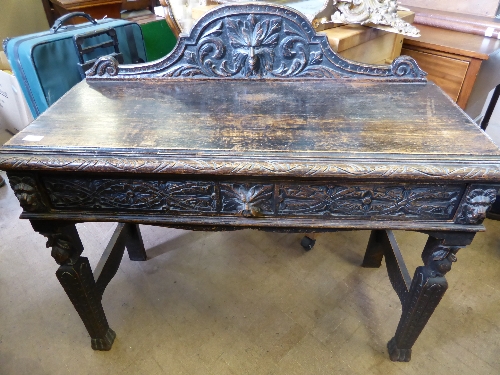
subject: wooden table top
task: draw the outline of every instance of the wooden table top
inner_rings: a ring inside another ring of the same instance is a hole
[[[312,82],[278,81],[257,82],[253,81],[208,81],[168,82],[155,81],[133,82],[82,83],[31,125],[6,144],[6,148],[29,147],[32,152],[48,149],[92,153],[96,150],[136,150],[143,153],[166,152],[194,152],[199,155],[212,152],[220,152],[230,156],[233,152],[257,156],[264,152],[272,154],[323,154],[329,156],[336,154],[475,155],[500,155],[500,150],[460,111],[450,104],[449,99],[432,84],[381,83],[316,81]],[[44,136],[39,142],[26,141],[26,136]]]
[[[362,159],[368,162],[388,160],[435,159],[454,161],[500,160],[500,149],[432,83],[414,83],[312,80],[304,81],[200,80],[176,81],[146,80],[128,82],[82,82],[30,125],[10,140],[3,148],[3,152],[35,156],[71,154],[89,160],[123,153],[130,160],[151,156],[163,158],[196,156],[207,160],[238,159],[294,160],[298,163],[308,163],[312,159]]]

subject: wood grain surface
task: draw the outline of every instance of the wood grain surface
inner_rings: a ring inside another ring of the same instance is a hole
[[[490,55],[496,52],[500,47],[500,40],[493,38],[489,38],[477,35],[423,25],[417,25],[422,34],[419,38],[405,37],[405,45],[411,45],[433,49],[437,51],[449,53],[469,57],[477,58],[483,60],[488,59]]]
[[[499,155],[499,149],[433,84],[380,83],[345,81],[225,81],[203,80],[162,82],[150,80],[135,82],[96,82],[91,85],[82,82],[33,123],[7,143],[7,148],[29,146],[31,150],[42,149],[56,149],[68,151],[72,149],[132,149],[194,151],[200,153],[212,151],[260,153],[264,151],[283,154],[300,152],[325,154],[340,153],[362,153]],[[44,136],[37,142],[23,140],[28,135]]]

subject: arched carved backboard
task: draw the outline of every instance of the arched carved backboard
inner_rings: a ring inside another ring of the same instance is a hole
[[[425,74],[411,57],[403,56],[399,57],[390,65],[371,65],[350,61],[341,57],[330,48],[326,36],[316,33],[307,19],[298,12],[290,8],[281,6],[247,3],[247,4],[223,6],[214,9],[201,18],[191,31],[189,36],[181,34],[178,43],[173,51],[162,59],[145,64],[131,65],[118,65],[117,61],[111,57],[103,57],[86,73],[89,81],[100,79],[174,78],[267,78],[278,79],[299,77],[304,78],[357,78],[391,80],[425,81]]]

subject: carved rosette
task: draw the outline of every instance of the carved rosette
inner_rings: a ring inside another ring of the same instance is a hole
[[[455,221],[458,224],[481,224],[486,217],[486,212],[496,200],[498,187],[486,186],[487,187],[473,185],[468,188],[466,193],[458,210]]]
[[[223,183],[219,186],[221,190],[222,204],[221,212],[234,213],[246,217],[257,217],[274,213],[273,205],[273,197],[274,185],[252,184]]]
[[[28,176],[17,176],[9,174],[9,182],[13,190],[16,197],[19,201],[21,206],[25,211],[30,212],[38,212],[47,210],[47,208],[43,201],[39,191],[37,183],[34,177]]]

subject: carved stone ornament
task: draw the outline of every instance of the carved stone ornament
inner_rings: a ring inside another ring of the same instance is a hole
[[[338,9],[331,17],[331,21],[335,23],[352,23],[364,25],[365,24],[385,25],[391,27],[399,33],[407,36],[420,37],[420,32],[417,28],[400,18],[397,13],[398,7],[396,0],[332,0],[334,6]]]
[[[498,189],[490,188],[485,188],[487,189],[472,186],[468,191],[459,209],[455,222],[459,224],[480,224],[486,217],[486,212],[496,199]]]
[[[119,65],[113,57],[101,57],[87,73],[87,80],[105,79],[170,78],[182,77],[197,78],[290,78],[294,77],[335,79],[340,77],[392,79],[418,81],[425,81],[425,74],[412,58],[404,56],[398,58],[389,66],[358,63],[344,59],[331,50],[326,36],[316,34],[310,23],[300,14],[288,7],[253,4],[244,4],[218,7],[205,15],[193,28],[189,36],[182,35],[175,49],[164,58],[150,63],[133,65]]]
[[[33,177],[27,176],[14,176],[9,174],[9,182],[13,190],[16,197],[19,201],[21,206],[25,211],[30,212],[35,212],[42,211],[46,210],[46,207],[42,200],[41,196],[38,190],[36,181]]]

